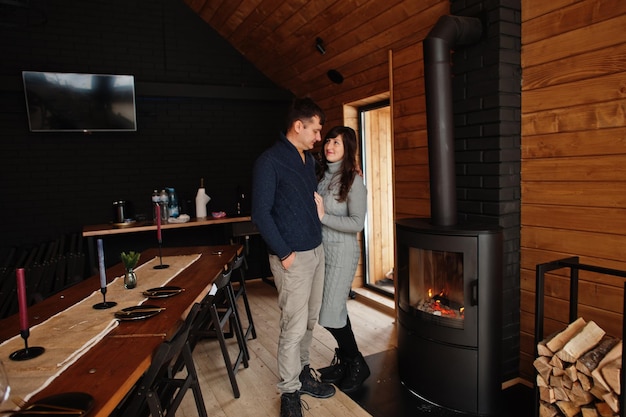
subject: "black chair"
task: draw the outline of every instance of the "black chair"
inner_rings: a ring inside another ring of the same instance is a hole
[[[237,271],[239,272],[233,280],[239,285],[234,288],[235,301],[238,302],[239,298],[243,299],[244,306],[248,322],[248,327],[243,332],[245,339],[251,338],[256,340],[256,330],[254,324],[249,302],[248,300],[245,282],[245,273],[244,269],[245,261],[245,255],[243,252],[243,246],[238,250],[231,267],[233,272]]]
[[[202,309],[194,325],[190,336],[192,347],[201,339],[217,337],[235,398],[240,398],[240,393],[236,379],[236,375],[241,365],[248,369],[248,354],[246,342],[238,315],[234,292],[231,281],[232,269],[226,265],[214,283],[215,287],[205,298],[202,302]],[[226,329],[233,333],[237,341],[238,354],[232,362],[226,341],[227,336]]]
[[[199,417],[207,417],[207,413],[188,341],[189,334],[201,308],[200,304],[196,303],[190,311],[184,323],[173,338],[164,342],[157,348],[150,367],[136,386],[112,415],[119,417],[137,417],[150,415],[153,417],[174,416],[188,389],[192,389]],[[187,370],[177,379],[177,374],[181,370],[180,363]]]
[[[263,241],[260,237],[260,233],[256,227],[250,220],[246,222],[236,222],[231,224],[231,244],[242,244],[244,247],[244,252],[245,256],[250,255],[251,240],[262,247],[257,247],[257,255],[255,264],[263,282],[267,283],[275,287],[275,284],[272,279],[268,278],[267,274],[271,274],[268,261],[267,250]],[[243,262],[243,267],[242,272],[248,269],[248,258],[244,257]]]

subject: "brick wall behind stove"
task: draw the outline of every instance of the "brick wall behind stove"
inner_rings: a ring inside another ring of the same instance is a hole
[[[503,381],[518,376],[520,343],[519,339],[520,311],[520,208],[521,204],[520,185],[520,120],[521,98],[520,41],[521,27],[520,0],[501,0],[497,2],[480,0],[452,1],[451,3],[451,14],[478,17],[485,23],[485,34],[479,43],[459,50],[453,57],[454,79],[455,143],[459,221],[495,222],[503,228],[504,243],[503,310],[502,352],[503,356]]]

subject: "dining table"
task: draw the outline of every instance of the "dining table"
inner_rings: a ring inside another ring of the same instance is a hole
[[[46,339],[36,338],[50,322],[66,315],[71,317],[74,306],[80,305],[104,327],[99,336],[87,349],[81,349],[80,355],[72,360],[70,365],[33,392],[20,392],[18,387],[12,387],[12,396],[27,399],[28,404],[56,395],[71,392],[87,393],[94,399],[88,416],[109,416],[135,385],[151,364],[152,355],[159,345],[173,336],[181,325],[194,303],[199,302],[210,292],[214,281],[226,265],[233,261],[241,245],[217,245],[209,246],[151,248],[142,252],[137,272],[138,284],[135,289],[124,289],[123,284],[124,266],[120,263],[106,269],[107,302],[119,302],[114,307],[99,310],[92,307],[93,301],[104,302],[100,287],[101,277],[96,274],[71,286],[28,308],[28,321],[30,329],[29,346]],[[163,283],[169,288],[179,289],[175,295],[156,298],[145,296],[147,282],[142,286],[142,277],[160,274],[167,279]],[[20,318],[17,314],[0,320],[0,353],[7,342],[19,343]],[[115,313],[126,307],[138,306],[144,303],[164,309],[152,317],[134,320],[117,320]],[[25,361],[55,362],[54,347],[41,346],[46,350],[39,358]],[[9,382],[19,376],[11,370],[18,364],[6,357],[1,357],[8,371]],[[153,267],[173,263],[171,271]],[[63,340],[49,341],[49,345],[65,344]],[[64,338],[63,334],[53,337]]]

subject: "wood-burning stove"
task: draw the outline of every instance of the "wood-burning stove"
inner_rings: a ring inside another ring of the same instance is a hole
[[[434,226],[426,219],[404,219],[396,222],[397,255],[398,358],[401,381],[412,393],[442,407],[477,415],[493,415],[499,411],[501,354],[502,234],[498,227],[478,227],[457,225],[453,227]]]
[[[455,156],[450,53],[455,46],[475,43],[481,38],[482,24],[479,19],[459,16],[442,16],[423,41],[424,70],[428,140],[431,219],[406,219],[396,221],[398,345],[398,357],[401,382],[413,393],[442,407],[477,415],[493,415],[498,412],[500,395],[502,282],[503,239],[501,229],[497,226],[457,224]]]

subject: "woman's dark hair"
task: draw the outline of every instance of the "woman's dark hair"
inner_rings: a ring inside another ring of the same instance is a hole
[[[335,126],[325,135],[324,144],[330,139],[333,139],[341,135],[344,150],[344,154],[339,172],[339,180],[340,186],[337,201],[342,202],[346,200],[357,171],[356,159],[357,145],[356,133],[352,128],[345,126]],[[323,178],[324,173],[327,169],[328,163],[326,159],[325,152],[322,151],[321,160],[321,168],[318,174],[318,179]]]

